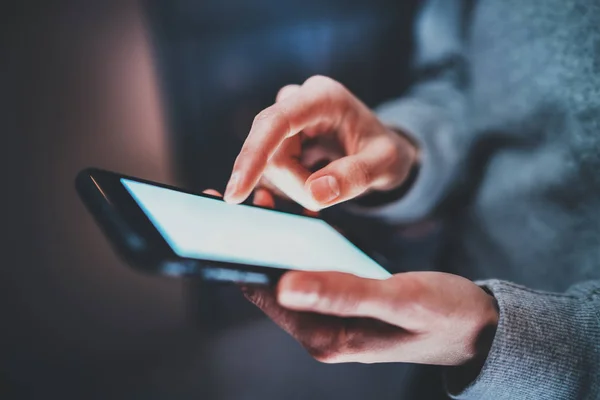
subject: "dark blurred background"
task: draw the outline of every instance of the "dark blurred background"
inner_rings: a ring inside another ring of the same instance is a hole
[[[341,81],[371,106],[400,95],[407,88],[412,24],[418,0],[242,0],[74,1],[18,2],[2,6],[0,50],[0,109],[2,113],[2,138],[3,260],[0,268],[0,391],[4,398],[227,399],[396,399],[403,382],[397,366],[321,365],[306,356],[300,347],[244,301],[235,287],[205,285],[192,279],[170,279],[136,273],[117,258],[79,201],[72,186],[76,171],[91,165],[159,181],[195,188],[223,187],[236,154],[255,114],[273,102],[277,90],[285,84],[300,83],[313,74],[326,74]]]

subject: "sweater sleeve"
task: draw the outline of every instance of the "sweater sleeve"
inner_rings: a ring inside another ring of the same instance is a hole
[[[600,399],[600,281],[590,281],[575,286],[564,294],[535,291],[505,281],[491,280],[478,283],[495,296],[499,307],[499,324],[487,359],[478,377],[467,387],[459,393],[453,393],[451,387],[459,368],[446,369],[445,380],[450,395],[456,399],[494,399],[498,400],[541,399]]]
[[[400,131],[416,142],[420,150],[420,170],[409,191],[404,194],[401,199],[376,207],[360,207],[355,204],[348,205],[351,211],[392,222],[411,222],[427,216],[446,195],[460,173],[461,166],[468,149],[469,140],[465,123],[465,89],[468,84],[468,68],[463,49],[463,39],[465,28],[465,2],[460,0],[429,0],[420,11],[415,27],[415,51],[414,60],[415,82],[405,97],[384,104],[375,111],[385,124]]]

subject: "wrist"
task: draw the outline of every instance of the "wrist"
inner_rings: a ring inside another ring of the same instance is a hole
[[[478,374],[486,360],[492,345],[498,325],[499,315],[499,309],[495,298],[491,295],[486,293],[486,298],[487,306],[483,314],[479,329],[474,339],[473,348],[475,349],[473,358],[468,362],[474,367],[478,367],[476,371]]]
[[[486,292],[486,306],[472,340],[471,346],[472,354],[464,364],[452,368],[449,374],[448,385],[449,393],[460,393],[475,380],[480,374],[488,357],[494,339],[498,324],[499,316],[499,309],[495,298]]]

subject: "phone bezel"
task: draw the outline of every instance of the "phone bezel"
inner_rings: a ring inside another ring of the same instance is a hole
[[[210,273],[205,279],[242,281],[275,281],[288,270],[264,265],[241,264],[229,262],[185,258],[176,254],[143,210],[122,183],[120,179],[126,179],[197,196],[223,201],[220,197],[135,177],[95,168],[87,168],[79,173],[76,179],[76,188],[83,201],[117,252],[131,265],[145,271],[178,276]],[[276,210],[251,204],[248,200],[245,205],[276,212],[300,215],[306,218],[323,219],[292,212]],[[368,256],[374,258],[353,240],[347,239]],[[239,274],[223,274],[219,275],[219,271],[230,270]]]

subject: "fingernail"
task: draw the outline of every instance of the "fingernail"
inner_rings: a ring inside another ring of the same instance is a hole
[[[303,282],[302,287],[283,291],[279,293],[279,301],[282,306],[293,307],[309,307],[315,305],[319,299],[319,289],[320,285],[319,282],[314,281],[312,282]]]
[[[287,307],[309,307],[314,305],[318,301],[318,297],[317,293],[288,292],[282,292],[279,297],[279,301],[282,306]]]
[[[332,176],[324,176],[312,181],[309,185],[309,189],[314,199],[315,200],[320,203],[327,203],[332,201],[337,198],[340,194],[340,188],[338,183],[336,179]]]
[[[234,195],[238,185],[239,181],[239,174],[237,173],[233,173],[227,185],[224,195],[224,199],[229,202],[229,201],[233,200],[232,198]]]

